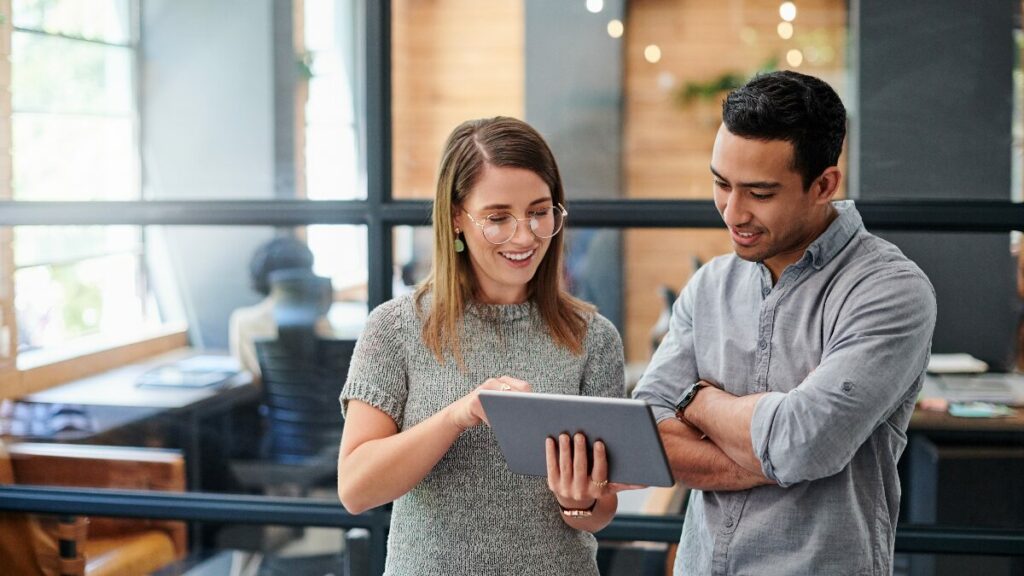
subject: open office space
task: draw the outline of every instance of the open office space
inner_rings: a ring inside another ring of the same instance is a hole
[[[840,94],[849,118],[837,198],[854,200],[867,230],[893,243],[925,272],[934,287],[938,312],[931,348],[935,360],[911,419],[898,469],[902,490],[893,566],[894,574],[1024,574],[1024,37],[1021,1],[738,0],[0,0],[0,573],[49,546],[55,571],[95,574],[382,574],[391,507],[350,514],[337,502],[337,455],[344,422],[337,400],[369,312],[427,280],[434,258],[431,210],[445,138],[464,120],[501,115],[524,119],[544,136],[558,162],[565,188],[562,275],[572,294],[595,305],[622,337],[626,389],[636,386],[669,325],[673,301],[700,267],[735,248],[715,204],[709,161],[722,118],[722,98],[760,71],[791,70],[822,78]],[[681,485],[620,493],[618,514],[597,536],[602,574],[671,574],[690,493]],[[288,257],[273,239],[297,239],[303,255],[289,267],[270,264]],[[304,268],[305,274],[265,274],[271,268]]]

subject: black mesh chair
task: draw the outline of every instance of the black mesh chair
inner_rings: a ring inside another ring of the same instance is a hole
[[[279,270],[269,277],[275,302],[274,314],[278,329],[278,339],[254,342],[261,373],[262,395],[260,410],[262,430],[256,459],[233,461],[232,467],[238,482],[244,487],[268,489],[277,486],[293,486],[302,495],[314,486],[332,484],[335,480],[338,451],[343,422],[338,399],[355,346],[355,341],[328,339],[317,336],[314,326],[322,319],[330,303],[331,287],[329,279],[316,276],[308,270]]]
[[[281,493],[273,487],[293,487],[290,491],[296,495],[305,495],[313,487],[334,484],[339,446],[343,423],[338,400],[356,341],[321,339],[310,333],[298,334],[283,330],[276,341],[256,341],[256,350],[262,374],[263,395],[260,408],[262,429],[257,458],[253,460],[237,460],[231,463],[235,476],[241,486]]]
[[[338,401],[355,345],[353,340],[331,340],[292,334],[285,331],[274,341],[256,342],[256,348],[262,374],[264,434],[260,450],[262,458],[285,464],[302,464],[324,456],[332,457],[332,467],[335,463],[343,424]]]

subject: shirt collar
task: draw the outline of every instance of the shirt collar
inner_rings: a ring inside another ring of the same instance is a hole
[[[810,260],[816,269],[821,269],[826,265],[844,248],[857,232],[863,228],[862,219],[855,207],[853,199],[833,202],[833,206],[838,214],[836,218],[822,234],[809,245],[804,256],[804,260]]]

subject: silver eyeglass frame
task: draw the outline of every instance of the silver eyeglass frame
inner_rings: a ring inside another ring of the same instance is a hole
[[[470,219],[473,224],[480,228],[484,238],[487,242],[493,245],[502,245],[511,241],[515,236],[518,231],[518,222],[532,220],[535,217],[516,218],[510,213],[504,212],[512,218],[515,223],[511,234],[508,239],[501,242],[494,242],[489,239],[484,231],[485,224],[477,221],[468,211],[463,208],[461,209]],[[530,232],[536,237],[540,239],[549,239],[558,235],[565,228],[565,221],[568,216],[568,212],[560,202],[551,207],[556,208],[561,212],[562,218],[562,222],[557,231],[549,236],[540,236],[530,227]]]

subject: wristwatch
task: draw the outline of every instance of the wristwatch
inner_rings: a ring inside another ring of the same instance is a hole
[[[690,386],[685,392],[682,398],[676,406],[676,417],[685,423],[690,424],[684,417],[684,411],[689,404],[693,401],[699,391],[708,385],[702,381],[698,381]]]
[[[564,508],[559,502],[558,505],[562,514],[567,517],[574,518],[580,518],[591,517],[595,508],[598,500],[595,498],[593,503],[587,508],[579,509]]]

